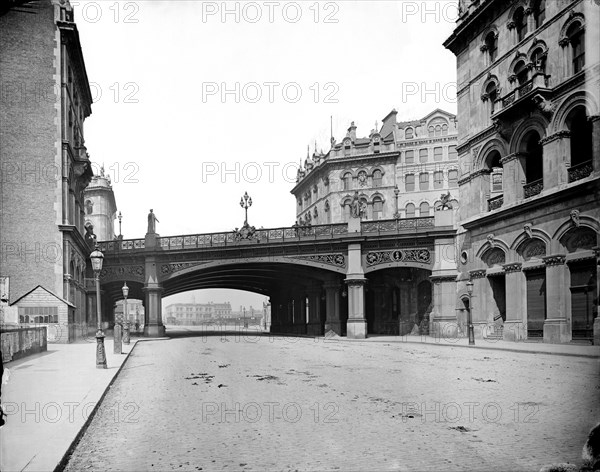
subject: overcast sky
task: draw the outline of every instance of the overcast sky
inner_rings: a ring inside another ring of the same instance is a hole
[[[295,200],[291,193],[298,163],[305,160],[308,144],[312,155],[315,144],[326,153],[329,148],[330,119],[333,115],[333,134],[339,142],[353,120],[359,136],[365,136],[395,107],[400,121],[422,117],[437,107],[456,114],[455,57],[441,45],[452,32],[456,17],[456,1],[397,1],[277,2],[125,1],[104,0],[93,2],[73,2],[87,70],[95,101],[85,127],[86,146],[93,162],[103,166],[111,176],[125,239],[145,236],[148,210],[152,207],[159,220],[156,231],[162,236],[228,231],[243,225],[244,213],[238,202],[246,190],[253,199],[248,222],[258,228],[289,226],[295,221]],[[229,297],[220,290],[196,295],[196,301],[225,301]],[[233,306],[244,304],[258,306],[262,296],[232,298]],[[171,297],[187,301],[192,295]]]

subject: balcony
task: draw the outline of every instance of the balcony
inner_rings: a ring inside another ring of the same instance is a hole
[[[568,170],[568,182],[571,183],[589,176],[593,172],[593,167],[592,160],[589,160],[571,167]]]
[[[540,194],[543,189],[543,179],[539,179],[530,183],[528,183],[523,186],[524,192],[524,196],[525,198],[529,198],[534,196]]]
[[[495,197],[488,199],[488,211],[492,211],[502,207],[504,200],[503,195],[500,195]]]

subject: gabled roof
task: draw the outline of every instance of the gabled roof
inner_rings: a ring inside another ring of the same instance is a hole
[[[48,293],[60,301],[76,309],[75,305],[60,297],[51,291],[47,289],[41,285],[38,285],[23,295],[13,302],[12,301],[11,306],[14,305],[26,297],[39,288],[40,288]]]
[[[442,114],[448,117],[451,117],[456,118],[456,115],[450,113],[446,111],[439,108],[437,108],[421,119],[421,121],[426,121],[432,116],[435,114]]]

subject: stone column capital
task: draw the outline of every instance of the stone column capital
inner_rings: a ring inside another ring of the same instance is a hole
[[[500,161],[501,164],[504,165],[508,163],[521,157],[526,157],[524,153],[518,152],[514,152],[516,153],[509,154],[503,157]]]
[[[542,146],[557,140],[569,137],[571,136],[571,132],[567,130],[561,130],[540,140],[540,143]]]
[[[455,284],[457,277],[457,275],[447,274],[449,275],[432,275],[429,277],[432,282],[437,285],[443,283],[449,283],[454,282]]]
[[[511,262],[513,263],[508,263],[503,265],[503,266],[505,273],[521,272],[522,268],[522,263],[520,262]]]
[[[561,265],[564,265],[567,256],[558,254],[556,255],[551,255],[543,257],[542,259],[548,268],[549,267]]]
[[[348,278],[343,281],[349,286],[363,286],[367,284],[368,283],[368,279],[364,278]]]
[[[477,269],[473,270],[470,270],[469,273],[470,279],[478,279],[485,278],[486,276],[486,269]]]

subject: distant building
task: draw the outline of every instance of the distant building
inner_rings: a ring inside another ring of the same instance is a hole
[[[185,325],[195,325],[230,317],[232,312],[230,303],[216,303],[210,302],[205,304],[193,303],[178,303],[167,305],[163,311],[163,317],[168,324]]]
[[[140,327],[144,325],[145,314],[142,300],[129,299],[127,301],[127,319],[133,326],[137,321]],[[124,300],[120,300],[116,302],[115,316],[125,315],[124,304]]]
[[[460,179],[459,183],[460,209],[458,307],[465,311],[472,310],[477,336],[494,336],[516,341],[535,338],[550,342],[568,342],[574,339],[592,339],[595,319],[599,336],[597,263],[600,228],[600,8],[597,1],[579,0],[520,0],[509,2],[502,0],[461,1],[457,28],[444,44],[457,56]],[[466,288],[467,281],[474,283],[471,308]]]
[[[54,340],[68,343],[76,338],[76,326],[85,325],[96,313],[86,310],[85,274],[90,271],[84,225],[85,217],[83,193],[93,176],[90,160],[84,142],[84,121],[91,113],[92,98],[77,28],[74,22],[73,10],[68,1],[43,0],[18,6],[20,2],[9,3],[0,9],[0,69],[2,73],[2,92],[0,98],[0,156],[2,179],[0,194],[2,209],[0,213],[0,244],[3,248],[0,269],[5,323],[29,322],[56,325],[47,331],[59,333]]]
[[[291,191],[297,199],[296,216],[299,225],[309,224],[313,225],[349,222],[352,201],[356,191],[364,210],[363,220],[377,220],[433,216],[434,209],[440,207],[440,194],[450,192],[454,209],[458,209],[458,192],[457,123],[455,115],[438,109],[419,120],[397,122],[397,110],[392,110],[384,119],[380,129],[371,131],[368,137],[358,138],[355,123],[351,124],[345,137],[338,143],[332,142],[332,149],[326,154],[315,151],[311,157],[307,156],[304,165],[298,172],[297,183]]]

